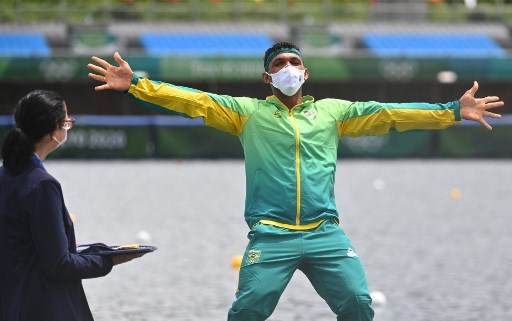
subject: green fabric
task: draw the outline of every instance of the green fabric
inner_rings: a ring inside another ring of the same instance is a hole
[[[236,294],[236,298],[228,314],[228,321],[255,321],[264,320],[270,316],[275,308],[281,295],[297,269],[301,270],[308,278],[319,295],[324,298],[331,309],[338,316],[338,320],[349,321],[365,321],[372,320],[374,313],[363,267],[355,249],[342,229],[334,221],[330,220],[325,222],[316,229],[301,231],[289,230],[269,225],[257,224],[249,234],[250,241],[245,252],[240,270],[238,290]]]
[[[290,111],[273,96],[260,103],[261,108],[254,112],[245,125],[240,137],[244,151],[246,166],[246,221],[250,227],[264,219],[295,225],[302,225],[330,218],[338,218],[334,194],[334,178],[339,138],[337,130],[337,118],[343,114],[342,110],[348,110],[351,103],[339,101],[337,105],[322,101],[314,103],[314,99],[307,96],[303,98],[303,104],[297,106]],[[297,137],[299,141],[299,149],[297,153]]]

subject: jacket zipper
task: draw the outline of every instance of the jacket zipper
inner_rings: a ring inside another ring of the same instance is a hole
[[[295,145],[296,143],[295,153],[296,181],[296,201],[297,205],[296,212],[296,225],[300,225],[300,218],[301,214],[300,211],[301,203],[300,205],[301,193],[301,187],[300,180],[301,182],[300,171],[300,137],[299,128],[295,118],[294,117],[291,110],[289,110],[289,115],[292,122],[294,126],[295,132]]]

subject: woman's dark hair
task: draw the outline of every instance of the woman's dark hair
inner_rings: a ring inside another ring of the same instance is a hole
[[[2,149],[3,164],[5,168],[15,175],[19,174],[28,163],[35,149],[35,145],[46,135],[58,128],[64,122],[66,113],[64,100],[60,95],[52,91],[44,90],[34,90],[19,100],[15,108],[14,113],[15,127],[8,131],[4,138]]]

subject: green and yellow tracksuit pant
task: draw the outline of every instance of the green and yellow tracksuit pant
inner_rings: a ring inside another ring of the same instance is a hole
[[[228,315],[228,321],[255,321],[266,320],[273,312],[281,295],[297,269],[301,270],[307,277],[317,292],[327,303],[331,309],[337,316],[337,320],[350,321],[362,321],[373,320],[374,313],[362,263],[350,241],[340,226],[334,220],[326,220],[316,228],[308,230],[294,230],[263,224],[256,224],[249,233],[250,240],[243,257],[239,275],[239,282],[236,298]]]

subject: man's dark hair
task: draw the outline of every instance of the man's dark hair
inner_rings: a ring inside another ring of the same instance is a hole
[[[268,65],[270,64],[270,60],[272,60],[268,58],[275,52],[278,52],[283,50],[284,49],[291,49],[296,52],[301,56],[301,60],[302,58],[299,47],[298,47],[292,43],[288,42],[279,42],[275,44],[271,47],[272,48],[267,49],[263,58],[265,70],[268,70]]]

